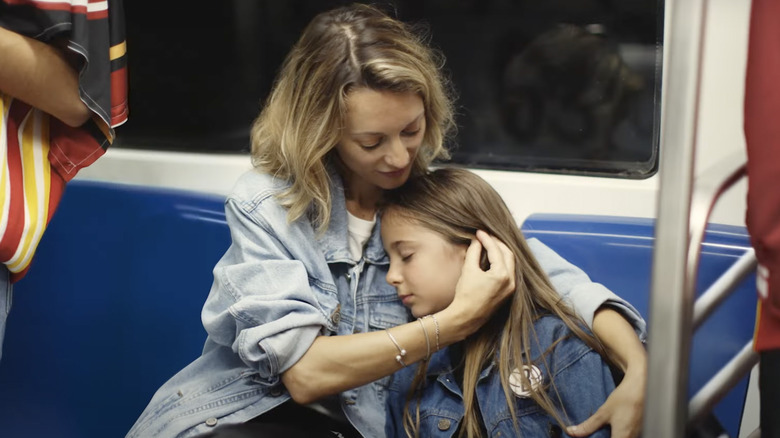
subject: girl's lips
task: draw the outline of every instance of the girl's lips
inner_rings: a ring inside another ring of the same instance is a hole
[[[404,305],[408,305],[412,298],[412,295],[405,295],[400,297]]]

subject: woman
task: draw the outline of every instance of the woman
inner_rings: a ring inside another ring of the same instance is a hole
[[[583,421],[603,403],[614,388],[613,376],[601,355],[607,356],[603,347],[555,291],[527,245],[509,210],[492,187],[475,174],[463,169],[439,169],[427,175],[414,177],[400,188],[387,193],[381,215],[381,235],[390,260],[387,282],[396,287],[400,298],[422,325],[429,316],[444,310],[452,301],[462,266],[467,262],[475,263],[478,254],[468,247],[478,230],[485,230],[507,244],[514,255],[516,291],[478,331],[464,340],[422,361],[418,367],[407,367],[395,374],[389,387],[387,437],[482,436],[560,436],[565,425]],[[609,430],[602,429],[593,435],[609,437]],[[484,261],[483,268],[489,268],[489,261]],[[432,351],[438,349],[434,338]]]
[[[324,12],[313,19],[288,55],[269,98],[252,129],[252,156],[255,169],[241,176],[226,203],[226,218],[232,234],[232,244],[214,270],[214,283],[201,315],[208,335],[202,355],[160,388],[127,437],[220,435],[233,436],[243,431],[254,436],[285,434],[315,435],[309,428],[371,437],[384,435],[384,399],[388,376],[400,368],[396,348],[380,330],[393,327],[397,341],[405,346],[404,363],[412,363],[426,357],[426,341],[418,323],[409,323],[408,313],[384,279],[388,264],[374,217],[382,192],[401,186],[413,174],[421,174],[434,159],[448,156],[442,144],[452,129],[452,104],[439,69],[443,61],[402,23],[369,6],[357,5]],[[486,273],[477,266],[465,266],[453,303],[437,315],[441,346],[459,341],[478,329],[498,305],[514,290],[514,259],[507,248],[492,237],[484,236],[472,245],[489,253],[493,265]],[[579,307],[589,321],[605,302],[618,306],[641,331],[644,325],[632,308],[553,254],[548,254],[546,269],[559,271],[557,288],[585,304]],[[635,352],[642,346],[628,323],[612,309],[597,312],[596,333],[603,324],[606,343],[636,369],[637,382],[625,386],[626,398],[641,409],[644,357]],[[625,424],[636,426],[640,421],[636,409],[628,413],[619,397],[604,407],[605,419],[595,418],[593,425],[623,417]],[[434,321],[426,321],[429,331],[435,330]]]

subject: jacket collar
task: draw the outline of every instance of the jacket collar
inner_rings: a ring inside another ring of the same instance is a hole
[[[452,357],[450,354],[450,349],[454,347],[445,347],[445,348],[433,354],[430,361],[426,374],[430,377],[446,374],[449,375],[454,373],[455,365],[453,364]],[[488,375],[496,365],[498,358],[497,352],[495,357],[481,372],[479,378],[480,380]]]
[[[432,355],[427,369],[426,374],[429,379],[435,379],[438,383],[457,396],[462,397],[462,391],[455,377],[455,366],[451,349],[461,347],[457,345],[447,347]],[[489,376],[496,364],[494,359],[481,371],[477,381],[480,382]]]

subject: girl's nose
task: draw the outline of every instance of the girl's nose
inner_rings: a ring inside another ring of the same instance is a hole
[[[401,283],[402,279],[402,278],[398,272],[398,270],[393,268],[392,264],[391,264],[387,274],[386,275],[386,279],[387,283],[393,286],[397,286]]]

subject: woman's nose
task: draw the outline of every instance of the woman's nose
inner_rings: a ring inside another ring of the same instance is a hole
[[[391,143],[391,147],[385,158],[386,162],[391,166],[398,169],[404,168],[411,162],[411,153],[400,137],[396,137]]]

